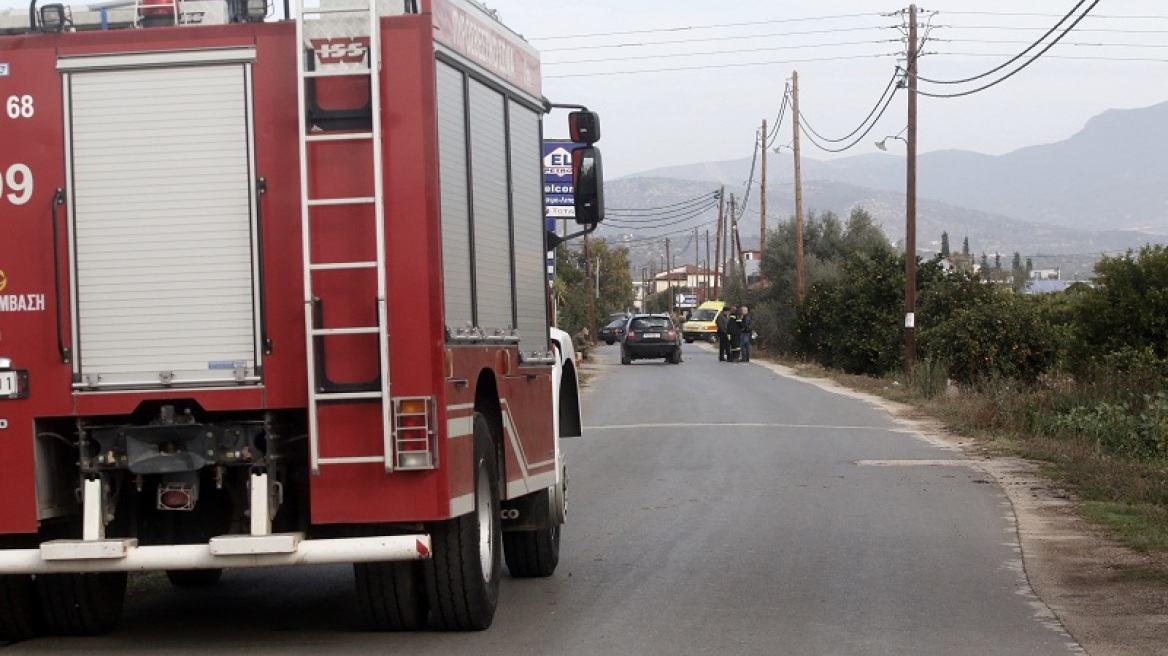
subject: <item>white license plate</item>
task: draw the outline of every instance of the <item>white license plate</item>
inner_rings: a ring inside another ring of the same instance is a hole
[[[661,334],[659,333],[644,333],[643,336],[645,338],[660,338]]]
[[[11,396],[16,396],[18,391],[18,380],[16,371],[5,371],[0,373],[0,397]]]

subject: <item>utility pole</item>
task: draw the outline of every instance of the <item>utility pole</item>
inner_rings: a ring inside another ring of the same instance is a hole
[[[761,139],[761,169],[760,192],[760,244],[759,248],[760,264],[760,281],[762,276],[761,259],[765,250],[767,206],[767,121],[763,118],[760,137]]]
[[[723,268],[727,280],[733,274],[734,260],[730,255],[732,247],[731,240],[733,234],[733,228],[736,227],[736,200],[734,194],[731,194],[729,204],[729,213],[725,221],[726,225],[725,258]]]
[[[915,308],[916,304],[916,187],[918,54],[917,27],[917,6],[913,3],[909,8],[909,27],[907,65],[908,101],[906,195],[905,286],[905,354],[906,380],[911,385],[916,356]]]
[[[744,252],[741,243],[740,232],[737,220],[734,223],[734,232],[737,254],[738,252],[738,265],[743,284],[744,290],[747,286],[747,276],[745,268]]]
[[[800,125],[798,86],[798,71],[792,71],[792,103],[795,203],[795,253],[797,284],[797,298],[801,303],[805,294],[805,275],[803,237],[803,206],[801,176]]]
[[[719,196],[716,242],[714,265],[714,299],[718,298],[719,294],[719,288],[722,280],[720,263],[722,262],[722,242],[725,200],[724,185],[720,187]]]
[[[595,302],[593,295],[593,289],[591,271],[591,260],[588,236],[585,234],[583,243],[585,264],[586,292],[588,299],[588,325],[587,329],[590,343],[595,343],[596,334]]]
[[[673,315],[673,266],[669,264],[670,253],[669,252],[669,238],[665,237],[665,283],[669,296],[669,314]]]
[[[705,232],[706,252],[705,267],[705,290],[706,298],[703,299],[704,301],[713,300],[710,296],[711,283],[710,268],[710,244],[708,228]]]

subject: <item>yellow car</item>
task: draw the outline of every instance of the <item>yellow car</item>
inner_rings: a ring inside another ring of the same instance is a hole
[[[701,304],[691,315],[690,319],[682,325],[683,338],[686,343],[691,343],[696,340],[704,340],[712,343],[717,341],[717,329],[716,318],[724,309],[726,304],[722,301],[708,301]]]

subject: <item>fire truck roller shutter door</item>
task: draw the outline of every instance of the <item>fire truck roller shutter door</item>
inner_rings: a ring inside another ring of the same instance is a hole
[[[547,285],[545,281],[546,255],[544,248],[543,191],[539,115],[515,101],[509,101],[510,161],[512,196],[513,259],[515,264],[515,290],[517,323],[520,339],[520,351],[525,357],[535,353],[545,355],[548,351]]]
[[[250,65],[239,61],[205,64],[176,61],[183,53],[93,57],[93,69],[85,68],[85,58],[63,59],[58,66],[68,74],[69,165],[72,207],[70,227],[76,265],[74,273],[78,372],[83,382],[100,379],[100,385],[143,386],[258,382],[256,252],[253,199],[255,181],[251,142]],[[238,57],[255,56],[250,49],[238,49]]]
[[[467,162],[465,76],[451,65],[437,62],[437,87],[440,189],[443,272],[446,329],[452,334],[473,324],[470,237],[470,217]]]
[[[480,328],[490,335],[513,328],[512,281],[507,170],[507,149],[503,94],[472,78],[469,83],[471,170],[474,192],[472,199],[472,219],[474,227],[474,269],[476,314]]]

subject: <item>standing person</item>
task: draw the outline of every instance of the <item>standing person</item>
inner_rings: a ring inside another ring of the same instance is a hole
[[[728,362],[738,362],[741,352],[742,322],[736,308],[731,307],[727,319],[726,331],[727,331],[730,350],[728,357]]]
[[[728,334],[726,330],[729,311],[729,307],[723,307],[715,317],[715,322],[717,329],[717,337],[719,348],[719,361],[725,361],[729,358],[730,347]]]
[[[741,335],[740,338],[741,362],[749,362],[750,358],[750,341],[753,333],[752,324],[752,317],[750,316],[748,307],[744,305],[740,310]]]

